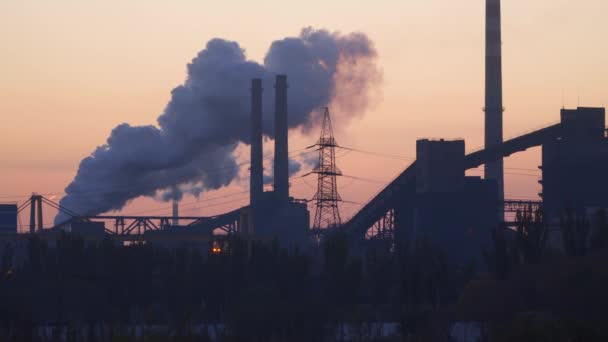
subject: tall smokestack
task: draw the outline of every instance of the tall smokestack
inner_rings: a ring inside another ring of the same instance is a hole
[[[501,28],[501,7],[500,0],[486,0],[486,46],[485,85],[485,147],[488,148],[499,144],[503,142],[503,119],[502,79]],[[499,201],[504,200],[504,176],[503,161],[502,158],[497,161],[485,165],[485,178],[496,180],[498,185],[498,189]]]
[[[250,204],[253,206],[259,202],[263,192],[263,164],[262,133],[262,80],[257,78],[252,80],[251,87],[251,152],[250,185]]]
[[[287,200],[289,196],[289,187],[288,180],[289,176],[288,165],[288,139],[287,108],[287,75],[277,75],[275,86],[275,144],[274,167],[274,186],[275,196],[280,200]]]
[[[177,200],[173,200],[172,207],[172,213],[173,217],[172,222],[173,220],[173,226],[178,226],[179,224],[179,218],[178,220],[179,214],[179,201]]]

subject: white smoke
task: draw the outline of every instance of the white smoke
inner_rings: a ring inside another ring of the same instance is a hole
[[[262,65],[246,59],[245,53],[238,43],[219,39],[210,40],[204,49],[188,64],[186,81],[172,91],[171,100],[158,119],[158,126],[134,126],[124,123],[113,129],[106,143],[100,146],[89,156],[82,160],[75,178],[67,187],[61,205],[81,215],[92,215],[120,209],[131,200],[141,196],[159,197],[168,200],[181,198],[184,191],[199,194],[205,190],[216,189],[229,185],[238,176],[240,167],[237,163],[234,152],[239,143],[249,144],[250,78],[262,78],[264,87],[264,113],[263,118],[264,134],[272,138],[273,132],[274,95],[273,82],[275,74],[287,74],[289,84],[288,108],[289,112],[289,127],[309,130],[317,124],[317,116],[312,114],[317,109],[328,105],[335,99],[340,107],[352,100],[356,106],[349,107],[351,116],[365,111],[366,96],[380,80],[380,74],[376,65],[376,52],[371,42],[363,33],[346,34],[306,28],[297,37],[286,38],[272,43]],[[60,214],[55,219],[56,225],[68,218]]]

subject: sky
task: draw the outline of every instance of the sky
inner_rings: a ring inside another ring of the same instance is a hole
[[[128,1],[0,0],[0,202],[22,202],[34,191],[58,200],[77,171],[78,163],[106,140],[111,129],[124,121],[134,125],[155,124],[170,97],[170,91],[185,80],[187,63],[215,36],[240,42],[249,58],[260,62],[272,41],[297,34],[307,26],[349,33],[357,30],[370,36],[376,47],[383,78],[373,105],[362,116],[346,124],[334,123],[337,140],[345,146],[402,157],[390,158],[339,150],[338,163],[344,173],[367,180],[340,179],[341,196],[352,203],[342,205],[343,217],[348,218],[384,186],[414,159],[417,138],[465,138],[468,151],[483,145],[484,0],[358,0],[256,1],[134,0]],[[604,0],[503,0],[504,136],[508,138],[558,121],[560,107],[608,106],[608,20],[608,3]],[[534,199],[539,191],[540,152],[538,148],[505,159],[506,193],[508,198]],[[182,213],[189,215],[211,215],[247,204],[245,180],[204,195],[200,199],[184,198]],[[137,199],[123,209],[123,213],[170,214],[170,205],[151,199]],[[292,180],[291,192],[295,197],[311,199],[316,181],[311,177]],[[309,136],[294,132],[290,137],[291,151],[313,144],[319,133],[314,131]],[[54,212],[46,210],[46,222],[51,223]],[[471,171],[469,175],[481,175],[481,171]]]

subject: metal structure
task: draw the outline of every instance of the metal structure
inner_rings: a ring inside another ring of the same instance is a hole
[[[175,216],[139,216],[117,215],[98,215],[94,216],[75,216],[60,226],[67,226],[73,223],[82,223],[103,222],[105,226],[105,233],[109,236],[124,241],[135,241],[148,240],[150,237],[144,236],[149,232],[168,232],[177,227],[171,224]],[[222,234],[231,235],[240,233],[242,222],[239,209],[225,214],[209,217],[193,217],[185,216],[177,218],[186,224],[178,227],[184,231],[212,236],[214,231],[218,231]],[[394,209],[390,209],[375,222],[371,226],[366,232],[365,239],[395,240],[395,214]],[[40,195],[33,195],[30,199],[19,206],[22,210],[28,207],[34,207],[35,216],[33,222],[35,228],[33,233],[42,231],[38,217],[42,217],[43,211],[43,203],[51,207],[74,215],[74,212],[61,210],[56,203]],[[531,208],[535,210],[541,207],[542,203],[538,201],[506,200],[503,205],[505,213],[513,213]],[[316,236],[322,237],[325,232],[338,227],[334,226],[328,229],[312,228],[311,233]],[[155,241],[171,240],[176,237],[169,235],[155,235],[151,237]],[[189,235],[188,239],[195,241],[200,240],[200,236]],[[509,225],[514,225],[516,222],[505,222]]]
[[[462,230],[469,236],[491,226],[473,220],[492,210],[486,205],[481,211],[478,204],[488,198],[488,205],[500,209],[504,213],[514,213],[530,208],[542,208],[543,212],[559,210],[564,204],[559,200],[569,200],[576,208],[608,206],[608,182],[604,181],[608,170],[608,138],[606,134],[604,108],[580,108],[576,110],[562,110],[561,122],[508,140],[498,145],[464,155],[464,145],[455,152],[446,148],[451,144],[461,144],[442,140],[420,144],[432,147],[428,151],[417,148],[417,160],[413,163],[347,222],[340,225],[340,218],[337,205],[340,200],[337,190],[336,177],[342,174],[336,166],[334,149],[339,146],[333,136],[328,109],[324,114],[323,130],[316,146],[320,149],[319,164],[315,171],[319,177],[319,188],[315,198],[318,208],[315,218],[315,227],[307,232],[318,237],[337,229],[346,231],[353,243],[380,241],[376,246],[396,246],[395,242],[410,238],[408,228],[417,227],[419,233],[448,234],[462,228],[457,226],[471,219],[478,229]],[[262,208],[262,218],[269,218],[270,223],[262,222],[259,229],[252,230],[251,217],[252,208],[246,207],[212,217],[179,217],[182,226],[171,226],[172,216],[85,216],[75,213],[40,195],[35,195],[17,208],[19,212],[30,207],[30,233],[38,233],[42,228],[42,204],[48,205],[69,215],[72,219],[55,228],[67,227],[72,223],[83,224],[105,222],[105,235],[123,241],[200,241],[212,239],[215,235],[224,236],[247,232],[246,237],[272,238],[272,234],[260,234],[260,230],[271,224],[276,217],[282,220],[276,226],[277,231],[284,230],[286,236],[293,236],[294,230],[285,230],[297,220],[294,210],[288,210],[278,216],[270,216],[278,209],[272,193],[265,193],[269,198],[267,207]],[[543,202],[512,200],[498,202],[482,191],[492,183],[475,177],[466,177],[463,172],[536,146],[543,147]],[[442,217],[446,231],[433,232],[428,228],[436,225],[428,217]],[[472,194],[450,188],[461,182],[462,177],[466,186],[478,187]],[[462,202],[481,193],[482,198],[472,205]],[[308,230],[308,216],[302,214],[300,220],[307,223],[302,231]],[[447,239],[450,244],[459,246],[464,242]],[[465,207],[473,208],[463,214],[458,212]],[[295,201],[292,206],[303,206],[306,213],[305,205]],[[504,222],[511,226],[515,222]],[[326,225],[330,229],[319,229]]]
[[[274,190],[276,199],[280,202],[287,202],[289,197],[289,176],[288,139],[288,130],[287,89],[288,87],[286,75],[277,75],[275,83],[275,136],[274,145],[275,149],[274,156]]]
[[[250,158],[251,162],[250,167],[250,204],[256,208],[263,196],[263,146],[262,123],[262,94],[263,90],[262,85],[262,80],[257,78],[252,80],[251,89],[251,138],[250,136],[251,142]]]
[[[391,209],[384,214],[379,220],[374,223],[366,233],[366,239],[379,239],[391,241],[394,240],[395,228],[395,220],[394,209]]]
[[[513,213],[522,212],[525,210],[530,210],[534,212],[539,209],[542,209],[542,201],[515,200],[505,200],[503,207],[504,208],[503,213]]]
[[[104,233],[112,237],[118,237],[122,240],[142,240],[146,233],[169,231],[173,229],[185,229],[193,233],[211,236],[216,230],[224,234],[235,234],[241,231],[241,210],[236,210],[223,214],[209,217],[189,216],[144,216],[122,215],[80,215],[41,195],[33,194],[30,199],[19,206],[18,213],[30,206],[30,233],[37,233],[43,231],[43,204],[68,215],[71,219],[47,230],[69,229],[73,224],[92,223],[104,223]],[[183,223],[180,227],[173,224],[176,220]]]
[[[315,202],[316,209],[313,228],[326,228],[337,227],[341,225],[341,219],[338,204],[341,200],[337,187],[337,177],[342,175],[342,172],[337,168],[335,160],[335,149],[338,145],[334,137],[330,116],[328,108],[325,108],[321,133],[319,140],[314,146],[318,147],[319,153],[318,164],[312,172],[318,175],[317,187],[317,191],[312,200]]]
[[[30,233],[34,233],[35,231],[43,229],[43,214],[42,207],[43,197],[40,195],[33,194],[30,199]]]
[[[587,193],[571,192],[570,196],[576,197],[576,202],[573,198],[571,203],[578,206],[586,205],[586,201],[592,206],[601,207],[608,202],[604,189],[608,187],[608,182],[602,181],[601,171],[608,168],[608,164],[604,156],[608,153],[608,139],[605,133],[604,110],[599,108],[579,108],[571,115],[572,111],[562,110],[562,122],[507,140],[500,144],[473,152],[465,155],[462,165],[464,170],[473,169],[493,162],[516,153],[542,145],[544,155],[549,147],[556,144],[563,146],[565,152],[555,155],[555,161],[570,161],[571,167],[576,168],[589,160],[594,162],[580,172],[587,170],[587,176],[571,178],[565,173],[560,174],[548,189],[543,180],[543,202],[511,200],[496,202],[496,206],[504,213],[512,213],[531,207],[535,209],[542,207],[543,211],[555,210],[556,205],[547,206],[551,198],[545,194],[554,187],[570,186],[575,189],[584,184]],[[354,240],[362,241],[374,235],[391,211],[396,235],[404,226],[403,211],[415,206],[419,199],[417,191],[417,179],[425,172],[419,167],[420,160],[414,162],[386,187],[382,190],[344,225],[344,228]],[[542,165],[541,169],[545,178],[550,169],[560,169],[562,164]]]
[[[175,226],[179,225],[179,201],[174,199],[172,205],[172,209],[173,223],[171,223]]]
[[[500,0],[486,0],[486,31],[485,74],[485,147],[488,148],[499,145],[503,142],[503,108],[502,85],[501,18],[501,5]],[[504,200],[504,167],[502,157],[485,164],[484,174],[486,179],[495,180],[498,186],[498,201]]]
[[[105,228],[106,233],[113,235],[120,235],[143,234],[149,231],[161,231],[176,226],[171,223],[177,219],[188,222],[185,226],[192,226],[204,221],[208,218],[200,217],[186,217],[164,216],[123,216],[101,215],[96,216],[77,217],[70,221],[73,222],[83,222],[102,221],[108,223],[108,227]]]
[[[173,229],[186,229],[204,235],[213,235],[215,230],[220,230],[224,234],[234,234],[240,231],[240,212],[235,211],[224,214],[210,217],[197,217],[183,216],[177,218],[184,225],[178,226],[171,225],[175,217],[173,216],[116,216],[108,215],[82,216],[74,217],[62,226],[66,226],[74,222],[102,222],[106,223],[105,232],[111,236],[129,237],[135,240],[140,240],[147,232],[167,232]]]

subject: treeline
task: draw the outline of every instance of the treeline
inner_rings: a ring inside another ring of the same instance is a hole
[[[363,257],[352,254],[346,235],[337,234],[328,239],[317,256],[302,255],[296,251],[289,253],[274,244],[255,243],[249,250],[243,241],[233,240],[230,244],[230,252],[217,254],[193,249],[166,249],[144,244],[117,247],[111,239],[98,243],[87,243],[77,236],[63,234],[51,249],[40,239],[32,237],[27,245],[28,261],[18,270],[4,264],[0,284],[0,336],[26,341],[36,339],[35,326],[68,327],[74,341],[83,329],[90,331],[90,339],[95,341],[95,330],[102,326],[107,340],[131,336],[133,326],[167,326],[177,342],[190,338],[205,341],[205,334],[193,333],[194,327],[213,327],[219,336],[234,341],[333,341],[355,335],[368,340],[381,335],[382,322],[398,322],[400,327],[396,334],[415,334],[430,323],[424,319],[428,313],[456,300],[460,291],[472,276],[474,271],[449,268],[447,258],[427,244],[422,244],[412,253],[399,255],[377,252]],[[63,333],[56,329],[56,338]],[[154,335],[152,331],[143,334]]]
[[[499,229],[493,231],[492,237],[493,245],[491,250],[485,252],[489,273],[480,274],[465,288],[454,311],[454,318],[463,321],[477,322],[481,332],[482,341],[608,341],[608,317],[606,310],[608,303],[608,221],[605,210],[599,210],[593,215],[577,215],[573,210],[565,210],[556,224],[552,225],[545,222],[541,211],[529,208],[517,213],[515,231]]]
[[[26,246],[27,261],[20,267],[12,264],[14,250],[4,248],[0,264],[0,341],[34,341],[40,338],[41,326],[49,340],[126,341],[318,341],[355,340],[451,341],[456,323],[474,323],[479,329],[480,341],[561,341],[580,341],[607,340],[605,309],[608,305],[608,222],[603,215],[592,223],[565,212],[558,232],[562,246],[558,248],[550,243],[550,230],[539,213],[528,210],[518,214],[516,230],[494,230],[492,244],[484,253],[484,262],[457,266],[427,238],[389,253],[382,248],[368,250],[364,256],[353,252],[347,236],[339,233],[328,237],[315,256],[281,249],[277,243],[247,243],[234,238],[222,253],[193,248],[165,249],[146,244],[119,246],[109,239],[93,244],[73,235],[63,234],[52,248],[34,235]],[[386,322],[396,322],[397,331],[386,333]]]

